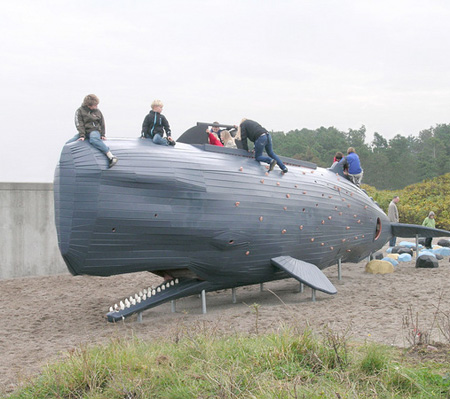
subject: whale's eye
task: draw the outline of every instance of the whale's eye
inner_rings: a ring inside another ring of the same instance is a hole
[[[375,236],[374,240],[376,240],[380,237],[382,229],[381,221],[380,218],[377,218],[376,227]]]

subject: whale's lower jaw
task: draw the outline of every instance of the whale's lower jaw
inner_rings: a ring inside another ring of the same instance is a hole
[[[196,279],[191,279],[177,278],[163,283],[157,287],[147,289],[133,297],[128,298],[111,308],[109,313],[106,314],[108,322],[116,322],[124,319],[132,315],[157,306],[163,303],[183,297],[199,294],[203,291],[213,291],[225,288],[222,284],[215,284],[207,281],[203,281]]]

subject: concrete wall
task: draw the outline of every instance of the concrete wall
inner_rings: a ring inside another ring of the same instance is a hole
[[[69,273],[58,249],[56,231],[54,219],[53,183],[0,183],[0,279],[29,276],[40,276]]]

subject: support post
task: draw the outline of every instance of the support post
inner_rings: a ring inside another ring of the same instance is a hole
[[[341,259],[343,258],[339,258],[338,261],[338,279],[339,281],[342,280],[342,263]]]
[[[176,313],[176,302],[175,300],[171,300],[171,311],[172,313]]]
[[[312,302],[316,302],[316,290],[314,289],[312,289]]]
[[[138,323],[142,323],[142,312],[138,312],[137,315],[137,321]]]
[[[202,302],[202,313],[205,314],[207,313],[206,308],[206,295],[205,290],[202,290],[201,294]]]
[[[236,302],[236,288],[232,288],[232,303],[235,304]]]
[[[303,293],[304,291],[304,285],[301,281],[300,283],[299,290],[300,293]]]
[[[264,290],[264,283],[260,283],[260,292],[263,292]]]
[[[415,237],[416,241],[416,258],[418,257],[419,251],[419,237],[417,233]]]

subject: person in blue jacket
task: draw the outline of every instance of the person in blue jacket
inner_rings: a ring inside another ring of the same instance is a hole
[[[349,147],[347,151],[346,162],[348,165],[348,177],[356,186],[360,187],[361,182],[363,174],[363,169],[361,168],[359,156],[356,153],[354,147]]]

